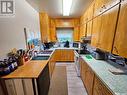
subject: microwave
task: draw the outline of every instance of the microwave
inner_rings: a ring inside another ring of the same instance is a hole
[[[81,45],[80,42],[74,42],[73,45],[74,48],[80,48]]]

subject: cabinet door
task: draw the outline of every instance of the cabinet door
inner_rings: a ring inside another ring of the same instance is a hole
[[[101,26],[101,16],[99,16],[93,20],[93,25],[92,34],[91,45],[95,47],[98,47],[99,39],[100,32]]]
[[[80,34],[79,22],[80,22],[79,19],[75,19],[74,22],[74,27],[75,25],[73,35],[73,41],[79,41],[79,32]]]
[[[57,40],[56,33],[56,29],[55,22],[52,18],[50,21],[50,39],[52,42],[56,42]]]
[[[81,57],[80,59],[80,72],[81,78],[84,84],[85,84],[85,80],[87,68],[87,66],[83,59]]]
[[[95,2],[93,1],[91,5],[89,7],[86,12],[87,12],[87,16],[89,22],[93,17],[94,10],[94,6]]]
[[[61,50],[56,50],[55,55],[56,61],[61,62],[68,62],[66,61],[70,62],[74,61],[74,51],[72,50],[65,50],[67,49],[63,50],[65,49],[59,49]]]
[[[84,24],[80,26],[80,38],[87,36],[86,35],[86,29],[87,31],[86,27],[87,29],[86,24]]]
[[[62,57],[61,56],[61,50],[55,50],[55,55],[56,61],[60,61]]]
[[[102,17],[101,21],[102,20],[101,22],[102,26],[101,24],[101,29],[99,43],[99,48],[106,51],[111,52],[112,47],[113,43],[114,36],[116,28],[117,19],[118,17],[119,5],[118,5],[114,7],[103,14],[102,13],[101,19]]]
[[[9,95],[27,95],[29,94],[25,94],[25,90],[23,89],[25,89],[22,82],[22,79],[8,79],[6,80],[5,81],[6,86],[8,94]],[[33,95],[32,93],[31,95]],[[30,88],[30,90],[31,90],[31,89]]]
[[[94,75],[93,71],[92,71],[84,60],[80,58],[80,69],[81,71],[80,72],[82,80],[87,90],[88,94],[88,95],[92,95],[93,91],[92,92],[93,88],[94,76]]]
[[[88,66],[87,69],[85,76],[86,74],[85,79],[85,84],[88,94],[88,95],[92,95],[93,91],[92,92],[93,88],[94,77],[94,73],[93,72]]]
[[[93,91],[93,95],[113,95],[110,91],[102,82],[101,80],[100,82],[100,79],[96,77],[95,77]]]
[[[91,36],[92,34],[92,28],[93,22],[91,21],[87,23],[87,36]]]
[[[126,0],[121,3],[120,13],[118,21],[117,30],[115,37],[115,40],[113,48],[113,53],[127,58],[127,15],[126,17],[127,11],[127,4]]]
[[[39,13],[40,20],[40,24],[41,38],[42,42],[44,42],[47,41],[45,42],[50,41],[50,36],[49,23],[49,18],[47,14],[45,13]]]
[[[95,5],[95,11],[94,16],[97,16],[101,14],[109,9],[114,6],[118,4],[119,2],[120,4],[120,0],[96,0]]]

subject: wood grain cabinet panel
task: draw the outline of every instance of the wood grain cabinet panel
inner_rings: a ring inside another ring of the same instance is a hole
[[[74,28],[73,37],[73,41],[80,41],[80,26],[79,28],[80,20],[78,19],[74,19]]]
[[[87,24],[82,24],[84,25],[80,26],[80,41],[82,37],[86,37],[86,35],[87,29],[85,28],[87,28],[86,25]]]
[[[95,3],[94,0],[88,8],[86,12],[87,12],[87,16],[88,20],[89,21],[93,19],[94,7]]]
[[[54,51],[54,52],[49,60],[49,64],[48,62],[49,68],[50,78],[51,78],[55,67],[56,59],[56,51]]]
[[[56,58],[56,61],[59,62],[74,62],[74,50],[64,49],[60,49],[56,50],[56,56],[55,54]]]
[[[95,77],[93,91],[93,95],[113,95],[108,88],[104,85],[102,81],[99,81],[101,80],[97,77]]]
[[[99,36],[100,38],[99,34],[100,36],[101,26],[101,16],[99,16],[93,20],[93,25],[92,34],[91,45],[95,47],[98,47],[99,43]]]
[[[113,41],[116,28],[117,19],[118,17],[119,5],[116,6],[106,12],[102,14],[101,19],[101,28],[99,38],[99,48],[106,51],[111,52],[112,48]]]
[[[94,74],[92,70],[88,67],[86,73],[85,80],[85,84],[88,94],[91,95],[93,94],[93,86],[94,78]]]
[[[95,0],[95,10],[94,17],[95,17],[110,9],[112,7],[118,4],[119,2],[120,4],[120,0]]]
[[[87,36],[91,36],[92,34],[93,22],[94,21],[91,21],[87,23]]]
[[[54,19],[50,19],[50,39],[52,42],[56,42],[57,40],[56,28]]]
[[[85,78],[87,69],[87,65],[85,64],[83,59],[81,57],[79,60],[80,68],[80,72],[81,78],[84,84],[85,84]]]
[[[40,24],[41,38],[42,42],[46,42],[50,41],[50,28],[49,30],[50,25],[50,21],[48,15],[49,14],[43,13],[39,13],[40,20]]]
[[[84,60],[85,59],[80,58],[79,60],[80,68],[80,75],[85,87],[87,91],[88,95],[113,95],[111,91],[106,87],[108,86],[105,86],[105,85],[93,71],[89,66]]]
[[[91,3],[91,4],[83,15],[80,20],[80,41],[82,37],[91,36],[92,32],[92,22],[94,10],[94,2]]]
[[[115,37],[115,40],[113,48],[113,53],[124,57],[127,58],[127,15],[126,17],[127,13],[127,1],[125,0],[126,1],[122,1],[120,11],[118,22],[117,29]]]
[[[80,65],[80,69],[81,71],[80,72],[82,80],[85,86],[88,93],[88,95],[92,95],[93,91],[93,87],[94,77],[94,73],[93,72],[87,64],[88,63],[84,63],[86,62],[81,58],[80,59],[80,63],[79,61]]]

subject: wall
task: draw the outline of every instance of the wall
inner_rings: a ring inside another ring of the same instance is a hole
[[[8,53],[10,49],[15,48],[25,48],[25,43],[24,28],[26,28],[35,33],[35,35],[36,37],[39,31],[40,33],[39,17],[39,16],[38,12],[33,9],[25,0],[15,0],[16,10],[15,8],[16,14],[14,18],[0,18],[0,58],[6,55],[7,51]]]

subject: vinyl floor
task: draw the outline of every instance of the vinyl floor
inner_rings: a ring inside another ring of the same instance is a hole
[[[51,81],[51,85],[50,86],[48,95],[88,95],[81,79],[79,78],[81,77],[78,77],[76,72],[75,65],[74,63],[56,63],[56,66],[54,71],[53,74]]]

